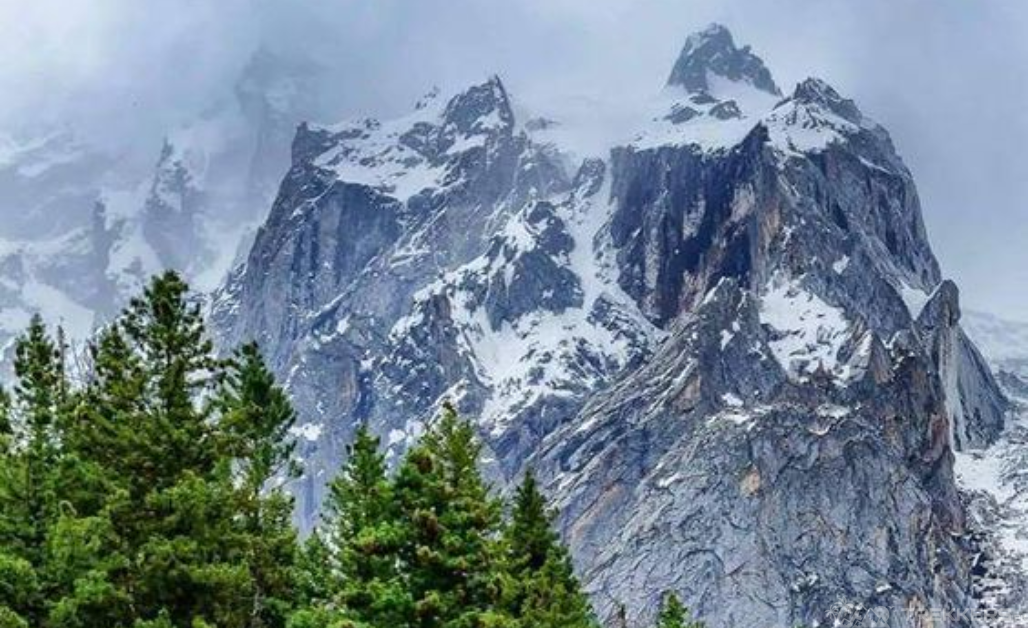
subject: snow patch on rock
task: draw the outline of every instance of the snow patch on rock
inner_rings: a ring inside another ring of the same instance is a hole
[[[813,293],[803,288],[798,281],[778,281],[771,282],[762,297],[760,313],[762,323],[768,326],[773,332],[773,337],[768,343],[775,358],[792,379],[802,382],[819,370],[839,374],[840,370],[839,352],[851,334],[850,325],[841,309],[832,306]]]

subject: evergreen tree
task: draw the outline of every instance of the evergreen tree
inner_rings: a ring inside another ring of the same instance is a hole
[[[127,538],[133,560],[130,586],[139,619],[170,623],[183,628],[201,621],[228,628],[249,625],[254,589],[248,560],[248,538],[238,525],[231,461],[222,456],[210,403],[203,402],[213,394],[222,372],[204,328],[199,304],[190,300],[186,284],[172,271],[153,279],[141,298],[133,299],[120,323],[128,346],[133,354],[132,372],[140,379],[124,393],[142,392],[141,400],[121,399],[117,390],[105,395],[129,411],[115,413],[129,420],[119,421],[118,438],[140,448],[123,454],[128,464],[130,512],[118,511],[117,519],[132,521]]]
[[[16,378],[15,399],[16,424],[22,433],[22,445],[20,471],[22,475],[20,499],[24,519],[20,533],[25,557],[36,567],[40,569],[47,528],[53,517],[56,504],[52,491],[52,472],[58,460],[57,423],[65,386],[63,368],[57,346],[49,336],[39,314],[32,317],[27,333],[16,342],[14,369]]]
[[[209,474],[216,462],[216,450],[213,444],[209,409],[196,401],[212,392],[218,370],[211,341],[206,334],[199,303],[190,301],[187,286],[176,273],[169,271],[151,281],[142,296],[131,301],[121,321],[126,338],[138,357],[146,388],[143,399],[148,415],[143,426],[147,440],[153,443],[146,452],[150,457],[149,487],[161,488],[177,481],[185,472]]]
[[[335,593],[338,586],[332,551],[317,530],[311,533],[298,550],[294,567],[294,596],[295,605],[302,610],[320,606],[326,606]]]
[[[26,611],[31,609],[38,599],[39,593],[39,583],[33,566],[27,561],[0,550],[0,628],[30,628],[30,617]]]
[[[658,615],[656,628],[703,628],[703,623],[692,621],[689,610],[681,602],[675,594],[670,592],[665,595]]]
[[[401,627],[408,616],[411,600],[399,573],[401,527],[392,487],[387,475],[386,461],[379,449],[379,441],[363,424],[358,430],[343,471],[330,485],[326,508],[329,535],[334,552],[335,576],[341,586],[333,602],[343,609],[347,618],[360,625]]]
[[[237,465],[237,498],[236,511],[242,520],[252,588],[252,599],[248,625],[252,628],[276,628],[284,625],[292,604],[293,570],[296,548],[296,535],[291,523],[292,501],[282,490],[284,480],[296,474],[291,460],[295,445],[288,432],[295,421],[295,414],[286,394],[275,382],[273,374],[267,369],[256,344],[247,344],[240,349],[230,367],[221,395],[222,413],[219,426],[226,453]]]
[[[408,592],[413,602],[408,617],[409,625],[418,628],[461,628],[502,623],[499,613],[500,587],[499,552],[496,541],[500,522],[499,504],[490,494],[478,470],[480,447],[471,425],[458,417],[452,406],[446,403],[440,418],[429,430],[420,443],[409,450],[398,471],[395,483],[398,505],[405,518],[405,537],[400,557],[407,571]]]
[[[91,472],[95,486],[104,488],[99,502],[78,505],[78,521],[68,522],[66,539],[75,540],[74,530],[111,531],[88,539],[93,546],[105,548],[110,558],[97,563],[97,568],[77,575],[72,595],[59,601],[63,626],[83,621],[77,611],[93,608],[99,592],[114,602],[128,596],[132,622],[168,622],[180,628],[203,622],[229,627],[250,625],[254,587],[249,560],[252,546],[237,509],[240,503],[230,456],[223,451],[210,399],[224,370],[215,358],[203,327],[198,305],[190,302],[185,284],[172,272],[154,279],[141,298],[132,300],[124,316],[106,330],[92,349],[94,369],[69,430],[68,445]],[[107,618],[107,625],[128,626],[129,618]],[[102,607],[120,609],[115,602]]]
[[[533,471],[529,469],[515,494],[510,524],[506,527],[505,535],[512,568],[518,573],[532,572],[541,569],[550,556],[559,547],[559,540],[552,528],[551,516],[547,511],[546,500],[540,491]]]
[[[48,545],[49,562],[54,566],[50,574],[55,589],[50,595],[48,626],[53,628],[97,626],[131,626],[137,606],[133,595],[138,575],[131,558],[147,535],[141,522],[153,519],[144,503],[145,483],[138,473],[146,468],[145,413],[142,408],[145,393],[139,363],[125,339],[119,324],[107,326],[90,349],[93,368],[84,389],[76,393],[76,400],[62,431],[63,459],[59,472],[62,510]]]
[[[14,371],[16,381],[13,397],[3,396],[3,433],[0,437],[4,441],[0,461],[0,551],[9,570],[27,565],[32,571],[32,586],[19,588],[25,595],[12,595],[13,601],[6,605],[11,616],[16,614],[33,626],[41,624],[45,615],[49,565],[46,560],[46,548],[57,514],[56,473],[60,459],[59,432],[60,416],[66,409],[66,381],[59,348],[48,334],[40,316],[36,315],[32,319],[26,333],[16,341]]]
[[[504,535],[507,554],[508,589],[513,591],[510,602],[510,613],[526,628],[585,628],[597,626],[588,601],[573,571],[570,558],[554,530],[552,519],[533,473],[529,469],[515,496],[512,515]]]

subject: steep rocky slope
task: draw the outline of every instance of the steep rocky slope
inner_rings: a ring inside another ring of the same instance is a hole
[[[663,590],[677,590],[713,627],[823,625],[887,614],[885,626],[969,626],[978,603],[972,593],[973,540],[954,479],[954,452],[986,447],[1003,431],[1008,404],[983,360],[961,329],[957,289],[943,278],[925,236],[915,184],[884,130],[823,81],[809,78],[784,96],[761,60],[717,25],[689,38],[663,90],[638,112],[638,122],[598,153],[584,156],[561,143],[587,122],[545,115],[520,120],[498,77],[449,97],[431,93],[404,118],[301,127],[293,142],[293,164],[246,260],[212,302],[212,318],[223,341],[259,340],[300,405],[306,473],[297,487],[302,525],[313,525],[324,481],[336,469],[355,426],[366,420],[397,455],[448,396],[477,421],[489,449],[487,467],[501,484],[532,463],[563,510],[562,527],[601,614],[625,602],[633,619],[650,617]]]
[[[987,448],[958,453],[955,467],[958,484],[967,507],[975,545],[973,591],[981,601],[978,613],[985,625],[1001,628],[1016,628],[1028,624],[1028,493],[1026,483],[1028,476],[1028,362],[1028,325],[1003,319],[991,314],[972,312],[964,317],[968,333],[991,363],[1004,390],[1016,405],[1013,416],[1001,438]]]

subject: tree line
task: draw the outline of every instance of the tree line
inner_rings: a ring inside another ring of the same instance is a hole
[[[531,471],[507,504],[494,495],[478,470],[480,446],[472,426],[447,405],[391,472],[377,438],[365,427],[359,428],[342,470],[330,484],[321,526],[303,541],[291,523],[293,503],[285,487],[298,474],[291,431],[297,415],[254,344],[243,345],[228,358],[218,358],[205,330],[200,306],[176,273],[158,276],[90,344],[84,372],[69,376],[62,334],[51,335],[38,315],[14,345],[14,387],[0,393],[0,628],[596,628],[600,625],[573,571],[570,557],[554,531],[553,517]],[[676,597],[668,595],[657,620],[658,628],[698,628]]]

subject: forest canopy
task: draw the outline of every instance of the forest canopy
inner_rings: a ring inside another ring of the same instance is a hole
[[[506,504],[479,474],[480,444],[473,427],[445,403],[421,439],[391,469],[370,427],[360,426],[343,467],[331,483],[319,530],[301,541],[293,525],[289,482],[299,474],[291,429],[297,419],[289,399],[253,343],[238,348],[227,358],[219,357],[205,329],[200,305],[178,274],[162,274],[90,343],[85,360],[73,372],[61,331],[51,333],[37,315],[14,346],[14,386],[0,395],[0,628],[489,628],[590,628],[600,625],[573,571],[571,558],[554,530],[554,518],[530,470]],[[677,598],[668,595],[657,623],[661,628],[694,627]]]

